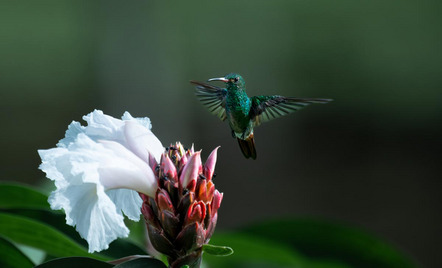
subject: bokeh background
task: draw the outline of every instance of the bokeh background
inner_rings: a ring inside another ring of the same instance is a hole
[[[129,110],[133,116],[149,116],[153,123],[153,131],[165,145],[178,140],[201,149],[205,158],[214,147],[220,145],[216,185],[225,194],[217,229],[230,229],[270,218],[290,216],[310,216],[344,222],[378,234],[412,256],[424,267],[441,267],[440,246],[442,219],[441,213],[442,81],[441,2],[408,0],[394,1],[327,1],[323,0],[273,1],[97,1],[0,1],[0,104],[1,138],[0,179],[40,185],[45,181],[43,173],[37,169],[40,161],[36,150],[55,146],[69,123],[98,108],[117,118]],[[246,80],[249,95],[276,94],[291,96],[334,98],[334,102],[324,105],[313,105],[292,115],[264,124],[255,131],[258,159],[254,161],[244,159],[226,124],[207,112],[194,96],[194,90],[188,81],[222,76],[230,72],[241,73]]]

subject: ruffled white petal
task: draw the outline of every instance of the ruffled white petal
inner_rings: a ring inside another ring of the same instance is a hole
[[[83,118],[89,124],[83,127],[77,122],[72,122],[69,126],[64,139],[60,140],[56,148],[38,151],[42,160],[40,167],[55,184],[57,188],[50,196],[49,201],[53,209],[65,209],[67,224],[75,226],[80,235],[89,242],[89,252],[100,251],[108,248],[109,243],[119,237],[127,237],[129,232],[124,223],[123,213],[131,220],[139,220],[142,201],[138,192],[153,196],[158,186],[152,169],[149,165],[149,154],[159,160],[164,148],[161,143],[150,130],[151,124],[149,118],[134,118],[126,111],[121,120],[105,115],[97,109]]]
[[[90,183],[84,183],[77,185],[68,185],[67,187],[58,189],[52,193],[49,199],[52,209],[64,209],[66,214],[66,220],[68,225],[75,226],[81,237],[87,240],[89,245],[89,252],[99,251],[107,249],[109,244],[118,237],[127,237],[129,233],[129,229],[125,226],[123,216],[117,210],[115,205],[105,193],[103,187],[98,184]]]
[[[107,194],[115,204],[118,211],[122,211],[128,218],[134,221],[139,221],[140,217],[140,209],[142,205],[142,200],[137,192],[127,189],[113,189],[106,192]]]
[[[49,199],[52,209],[65,209],[67,224],[75,226],[80,235],[89,242],[89,252],[98,251],[106,249],[108,244],[118,237],[127,237],[129,231],[125,225],[122,210],[131,220],[138,220],[142,201],[137,192],[138,191],[151,195],[156,191],[156,180],[150,167],[131,152],[115,142],[97,143],[81,132],[75,142],[70,144],[67,148],[57,148],[46,150],[38,150],[42,160],[41,169],[47,174],[48,178],[54,180],[57,188],[51,195]]]
[[[112,140],[120,142],[124,141],[122,129],[125,126],[123,121],[104,114],[101,110],[96,110],[91,113],[83,117],[83,121],[84,120],[89,124],[85,128],[85,133],[90,137],[94,139],[101,139],[105,138],[107,140]]]
[[[67,147],[70,143],[74,142],[78,134],[83,133],[84,133],[85,127],[81,126],[82,125],[78,122],[73,121],[68,127],[68,129],[65,134],[65,138],[59,141],[60,142],[56,145],[59,147]]]
[[[122,120],[126,121],[130,121],[134,120],[138,122],[139,124],[148,129],[151,130],[152,127],[150,119],[146,117],[142,118],[136,118],[132,117],[130,113],[126,111],[123,115],[122,118]]]
[[[82,118],[89,124],[86,126],[82,126],[77,122],[72,122],[69,126],[64,138],[59,142],[58,146],[67,146],[69,143],[74,141],[76,136],[80,133],[84,133],[92,139],[96,141],[101,140],[115,141],[126,147],[148,163],[148,156],[150,152],[158,161],[164,149],[164,148],[159,140],[151,131],[151,122],[149,118],[135,118],[131,116],[129,112],[125,112],[121,120],[104,114],[101,110],[95,110]]]

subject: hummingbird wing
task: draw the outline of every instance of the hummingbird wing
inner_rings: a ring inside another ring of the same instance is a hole
[[[225,107],[226,103],[226,98],[227,90],[225,89],[201,82],[191,80],[190,83],[196,85],[196,95],[205,107],[213,114],[219,117],[223,122],[226,118],[226,111]]]
[[[296,111],[312,103],[326,103],[333,100],[329,99],[307,98],[297,98],[276,95],[272,96],[257,96],[251,97],[252,104],[251,109],[249,115],[255,126],[261,125],[260,124]]]

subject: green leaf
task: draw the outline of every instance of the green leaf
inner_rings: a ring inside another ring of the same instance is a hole
[[[42,222],[47,225],[49,225],[72,239],[82,246],[87,247],[87,244],[85,240],[81,238],[75,228],[66,224],[65,214],[57,211],[37,209],[8,209],[1,211],[9,214],[13,214],[17,216],[21,216],[32,219],[38,222]]]
[[[59,267],[68,268],[83,268],[88,267],[101,268],[105,268],[114,267],[113,265],[96,259],[85,257],[69,257],[65,258],[60,258],[52,260],[37,266],[34,268],[61,268]]]
[[[16,246],[6,239],[0,236],[0,267],[16,268],[20,268],[33,267],[34,265],[30,259],[19,250]]]
[[[241,234],[247,234],[285,244],[290,246],[306,256],[316,259],[320,259],[335,260],[355,267],[400,268],[405,268],[416,267],[412,260],[393,246],[372,234],[360,229],[341,224],[326,221],[310,219],[291,219],[286,220],[270,221],[241,229]]]
[[[225,246],[218,246],[209,244],[205,244],[204,246],[203,244],[203,251],[208,254],[218,256],[228,256],[234,253],[233,249],[229,247]]]
[[[149,257],[141,257],[114,266],[114,268],[147,268],[145,267],[152,268],[167,268],[165,264],[161,261],[160,260]]]
[[[51,209],[47,201],[48,197],[38,191],[27,186],[22,185],[18,184],[4,183],[6,184],[0,183],[0,209],[23,208],[28,208]]]
[[[50,255],[56,257],[79,256],[93,256],[100,258],[95,255],[89,254],[84,248],[62,233],[43,223],[34,220],[19,216],[12,215],[4,213],[0,213],[0,235],[6,237],[15,242],[44,250]]]
[[[101,252],[100,253],[115,259],[116,258],[120,258],[131,255],[148,255],[146,251],[138,245],[127,239],[117,239],[110,244],[109,249],[106,250]]]
[[[143,220],[137,221],[139,222],[129,220],[125,222],[127,227],[131,230],[130,231],[128,239],[129,239],[136,244],[137,244],[144,247],[146,235],[147,235],[147,230],[145,221]]]
[[[281,244],[267,239],[245,234],[231,232],[233,233],[224,233],[215,235],[211,238],[211,242],[217,244],[227,244],[236,250],[234,254],[226,258],[220,258],[216,256],[208,255],[203,255],[203,261],[209,265],[207,266],[212,268],[235,267],[309,267],[320,267],[318,266],[310,266],[308,260],[298,253],[292,248],[284,244]],[[321,266],[324,267],[330,267],[349,268],[345,266]]]
[[[85,240],[81,238],[77,231],[73,227],[66,224],[65,218],[64,214],[52,211],[36,209],[9,209],[4,212],[11,213],[17,215],[24,216],[46,224],[56,229],[72,239],[77,243],[87,248],[87,244]],[[145,249],[134,243],[128,239],[118,239],[112,242],[108,250],[100,252],[101,255],[106,255],[113,259],[122,257],[130,255],[147,255]]]

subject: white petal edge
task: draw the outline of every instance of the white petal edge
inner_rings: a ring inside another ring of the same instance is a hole
[[[140,212],[143,201],[140,196],[138,192],[128,189],[114,189],[106,191],[106,192],[109,197],[113,202],[116,206],[117,212],[121,211],[131,220],[135,221],[139,221],[140,217]]]
[[[164,151],[164,148],[161,143],[159,139],[147,128],[133,121],[126,121],[124,131],[127,143],[128,148],[144,161],[149,163],[149,154],[151,154],[159,163],[161,155]]]
[[[64,138],[57,145],[60,147],[67,147],[70,143],[74,142],[79,133],[84,133],[92,139],[96,141],[101,140],[115,141],[121,144],[130,150],[147,163],[149,163],[149,153],[158,161],[164,150],[164,148],[158,138],[151,132],[152,125],[150,119],[146,117],[142,118],[135,118],[127,111],[122,115],[122,120],[106,115],[100,110],[95,110],[82,118],[87,122],[88,126],[82,126],[79,122],[73,121],[69,126]]]
[[[127,237],[129,233],[129,229],[125,226],[123,216],[117,212],[116,206],[106,194],[100,184],[88,183],[77,185],[70,185],[64,188],[61,188],[55,191],[50,195],[49,200],[52,209],[65,209],[67,224],[74,226],[82,238],[86,239],[89,245],[89,253],[101,251],[107,249],[110,243],[118,237]]]

